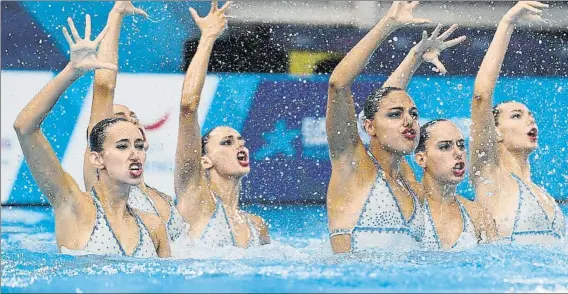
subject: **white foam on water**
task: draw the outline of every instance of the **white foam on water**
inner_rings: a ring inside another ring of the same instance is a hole
[[[22,223],[26,225],[34,225],[42,221],[50,220],[50,216],[45,213],[41,212],[37,212],[23,209],[16,209],[2,208],[2,213],[1,217],[3,223]]]

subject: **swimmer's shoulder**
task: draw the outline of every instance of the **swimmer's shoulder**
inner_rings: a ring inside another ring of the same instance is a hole
[[[246,213],[248,218],[249,218],[254,225],[258,228],[264,228],[268,229],[268,226],[265,220],[261,217],[250,213]]]

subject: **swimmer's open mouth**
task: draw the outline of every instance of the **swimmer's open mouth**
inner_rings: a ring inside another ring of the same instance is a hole
[[[416,131],[413,129],[406,128],[402,133],[405,138],[410,140],[414,140],[416,136]]]
[[[537,141],[538,135],[538,130],[536,128],[532,128],[527,134],[532,141]]]
[[[249,165],[248,154],[243,150],[242,150],[237,153],[237,159],[239,164],[243,167],[248,167]]]
[[[143,171],[142,164],[138,162],[134,162],[136,163],[131,163],[129,167],[130,173],[131,176],[136,177],[140,177]]]
[[[460,177],[464,175],[465,173],[465,163],[463,162],[457,162],[452,169],[453,174],[456,176]]]

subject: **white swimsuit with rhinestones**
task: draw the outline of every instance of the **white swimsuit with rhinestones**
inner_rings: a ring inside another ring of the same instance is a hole
[[[345,230],[345,229],[334,230],[330,233],[330,237],[337,235],[347,234],[351,235],[351,249],[353,252],[370,249],[386,249],[403,251],[418,249],[424,233],[424,215],[418,198],[412,189],[404,181],[403,183],[411,195],[413,202],[414,209],[412,215],[407,222],[404,218],[399,203],[384,176],[384,172],[375,158],[370,151],[366,151],[374,163],[377,169],[377,176],[369,194],[362,209],[361,214],[354,228]]]
[[[127,255],[111,228],[103,208],[96,195],[94,188],[91,191],[91,195],[96,208],[96,219],[94,227],[86,247],[82,250],[87,252],[102,255]],[[144,258],[151,257],[157,257],[157,253],[153,242],[145,225],[135,213],[131,209],[127,204],[128,211],[135,217],[139,230],[139,241],[137,246],[132,255],[134,257],[140,257]]]
[[[473,247],[478,243],[478,239],[476,233],[474,225],[470,217],[462,203],[457,198],[456,200],[460,210],[463,226],[461,234],[454,244],[450,249],[453,250],[461,250]],[[433,220],[427,199],[424,200],[425,224],[425,233],[422,242],[423,246],[427,249],[434,250],[442,250],[444,249],[441,243],[437,229]]]
[[[538,201],[535,195],[531,192],[529,188],[520,178],[515,175],[511,174],[512,178],[517,182],[519,189],[519,199],[512,235],[507,239],[512,242],[520,244],[552,244],[561,242],[566,236],[566,231],[563,213],[557,203],[553,203],[555,211],[553,220],[551,221]]]
[[[202,234],[199,241],[204,245],[208,247],[213,247],[236,246],[234,235],[224,208],[220,198],[215,195],[213,195],[215,202],[215,210],[212,216]],[[247,248],[253,246],[258,246],[261,244],[260,239],[260,234],[250,219],[247,214],[246,218],[249,228],[251,234]]]

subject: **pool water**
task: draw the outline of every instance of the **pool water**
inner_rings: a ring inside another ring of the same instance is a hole
[[[234,248],[211,250],[197,249],[184,259],[147,260],[115,256],[74,256],[58,253],[55,243],[53,214],[50,207],[2,207],[1,222],[1,292],[263,292],[518,292],[568,292],[568,244],[551,246],[486,245],[459,252],[414,251],[409,253],[377,252],[360,255],[333,255],[327,237],[326,209],[323,205],[305,206],[286,206],[251,206],[246,209],[265,218],[270,225],[273,244],[247,250]],[[562,205],[563,212],[568,216],[568,205]]]

